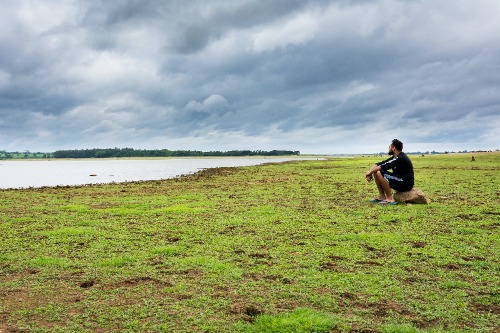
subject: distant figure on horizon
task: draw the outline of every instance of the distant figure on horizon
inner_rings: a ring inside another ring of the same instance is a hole
[[[472,157],[471,162],[474,162],[475,160],[475,158],[473,154]]]
[[[379,193],[379,197],[370,200],[370,202],[382,204],[388,204],[392,205],[397,204],[392,195],[391,189],[401,192],[410,191],[414,185],[414,174],[412,162],[409,158],[403,151],[403,143],[397,139],[394,139],[389,146],[388,153],[391,157],[372,166],[365,174],[366,180],[369,182],[374,179]],[[387,171],[392,168],[392,172]]]

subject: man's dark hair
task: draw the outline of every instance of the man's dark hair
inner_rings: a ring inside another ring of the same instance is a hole
[[[391,144],[399,151],[403,151],[403,144],[400,140],[396,139],[393,139]]]

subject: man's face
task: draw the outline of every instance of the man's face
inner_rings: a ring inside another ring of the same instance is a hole
[[[388,154],[392,156],[393,154],[394,156],[394,147],[391,143],[391,145],[389,145],[388,152]]]

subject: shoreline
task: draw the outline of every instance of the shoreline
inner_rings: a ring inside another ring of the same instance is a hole
[[[284,155],[268,156],[262,155],[255,155],[251,156],[193,156],[149,157],[115,157],[93,158],[39,158],[17,159],[0,159],[0,163],[4,161],[94,161],[117,160],[162,160],[185,159],[268,159],[285,158],[296,159],[323,158],[332,156],[336,156],[334,155]]]
[[[132,183],[139,183],[172,179],[195,174],[208,169],[248,167],[274,163],[278,164],[297,161],[314,160],[324,160],[324,158],[306,157],[268,157],[205,157],[131,158],[73,159],[41,160],[19,160],[11,162],[0,163],[0,167],[7,167],[2,170],[7,181],[0,180],[0,190],[21,190],[45,188],[61,188]],[[38,174],[34,177],[32,168],[36,164]],[[168,161],[178,161],[172,165]],[[165,160],[165,164],[158,164]],[[224,163],[225,159],[229,163]]]

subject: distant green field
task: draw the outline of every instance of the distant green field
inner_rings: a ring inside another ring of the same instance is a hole
[[[105,185],[0,191],[0,332],[395,332],[498,332],[500,328],[500,153],[481,153],[472,163],[468,154],[421,156],[412,156],[416,172],[416,187],[424,191],[432,202],[428,205],[381,206],[367,202],[376,194],[375,185],[364,182],[364,172],[379,158],[363,157],[295,162],[248,167],[210,169],[194,175],[171,180]]]

